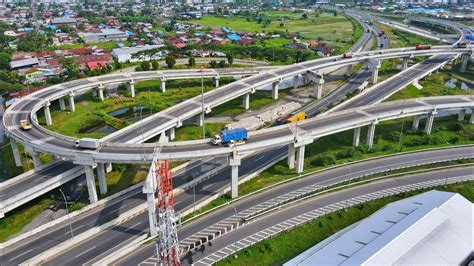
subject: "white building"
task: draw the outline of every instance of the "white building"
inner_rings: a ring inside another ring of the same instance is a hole
[[[474,256],[474,220],[473,204],[459,194],[436,191],[431,191],[392,203],[365,219],[348,227],[302,253],[285,264],[286,266],[293,265],[458,265],[469,262]]]
[[[117,48],[113,49],[111,53],[114,58],[117,58],[118,62],[123,63],[128,61],[132,62],[143,61],[152,60],[156,60],[160,59],[164,56],[164,52],[160,52],[151,57],[152,58],[145,56],[138,57],[134,57],[133,55],[139,52],[148,50],[156,48],[162,47],[165,45],[145,45],[145,46]]]
[[[108,41],[121,41],[126,40],[128,36],[127,36],[126,32],[116,29],[101,29],[100,32],[91,32],[81,33],[80,35],[83,39],[85,43],[101,42]]]

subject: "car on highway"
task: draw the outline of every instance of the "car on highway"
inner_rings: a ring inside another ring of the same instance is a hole
[[[343,55],[343,58],[352,58],[353,57],[353,53],[349,51],[347,53],[346,51]]]
[[[28,121],[24,119],[25,120],[21,120],[20,122],[20,126],[22,130],[26,131],[31,130],[32,126],[31,125]]]

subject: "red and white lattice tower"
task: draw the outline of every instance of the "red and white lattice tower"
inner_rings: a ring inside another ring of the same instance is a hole
[[[154,163],[154,169],[156,181],[155,195],[156,199],[158,219],[157,222],[158,236],[156,246],[157,244],[157,254],[160,265],[173,266],[180,265],[178,250],[179,252],[179,244],[177,234],[177,227],[176,225],[177,221],[174,209],[174,198],[171,172],[169,164],[169,161],[163,160],[156,160]]]

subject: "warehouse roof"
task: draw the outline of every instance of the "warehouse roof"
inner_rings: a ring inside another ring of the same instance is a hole
[[[304,252],[288,262],[284,265],[319,265],[323,264],[336,265],[358,265],[371,264],[375,265],[410,264],[459,264],[468,258],[473,251],[473,204],[458,194],[438,191],[432,191],[392,203],[365,219],[350,226]]]

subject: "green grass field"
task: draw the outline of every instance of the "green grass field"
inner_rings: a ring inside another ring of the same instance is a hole
[[[116,129],[120,129],[132,123],[119,118],[112,117],[107,114],[112,111],[126,107],[139,106],[144,106],[149,109],[144,113],[149,113],[151,106],[151,111],[155,113],[170,107],[186,99],[199,95],[201,92],[200,81],[192,80],[182,80],[178,81],[167,81],[167,91],[163,94],[159,87],[159,81],[145,81],[136,83],[135,87],[136,91],[136,97],[132,98],[128,97],[129,91],[121,91],[121,98],[107,98],[102,102],[95,100],[90,100],[92,97],[90,93],[81,101],[76,101],[76,112],[72,113],[65,111],[60,111],[56,103],[52,105],[51,112],[53,120],[53,125],[45,127],[53,131],[70,136],[79,137],[88,137],[99,138],[108,134],[106,133],[86,133],[93,129],[107,125]],[[205,92],[214,89],[211,80],[206,80],[205,85]],[[43,112],[39,112],[38,117],[41,124],[45,125]],[[231,81],[226,79],[221,79],[221,83],[224,84]]]
[[[401,30],[379,23],[375,23],[376,26],[385,31],[385,34],[390,41],[390,48],[411,47],[420,44],[427,44],[438,45],[442,43],[433,39],[423,37]]]
[[[444,85],[450,79],[452,75],[449,73],[436,73],[428,76],[418,83],[424,87],[421,89],[416,88],[414,85],[410,85],[391,96],[385,101],[399,100],[413,98],[432,96],[460,95],[469,94],[474,94],[474,90],[468,90],[468,91],[457,88],[449,88]]]
[[[428,190],[420,190],[416,191],[404,193],[385,198],[375,200],[361,204],[317,218],[306,224],[297,227],[289,231],[268,239],[262,241],[238,252],[236,258],[230,257],[222,261],[217,262],[216,265],[240,265],[244,266],[253,265],[281,265],[304,251],[320,242],[328,237],[352,224],[365,218],[392,202],[396,201],[425,192]],[[458,193],[465,197],[472,202],[474,202],[474,181],[467,182],[435,188],[439,190]]]
[[[238,30],[248,32],[273,32],[278,31],[282,32],[299,33],[303,39],[320,39],[328,42],[335,46],[340,46],[352,41],[353,33],[353,27],[349,19],[341,15],[333,16],[333,14],[323,13],[317,17],[314,17],[306,19],[297,19],[287,20],[282,22],[278,21],[273,21],[266,27],[254,21],[248,21],[244,18],[234,17],[231,19],[223,17],[208,16],[204,16],[199,20],[195,20],[191,22],[207,27],[218,29],[222,27],[228,27],[234,30]],[[280,17],[279,13],[274,15],[273,11],[264,13],[268,15],[273,13],[272,17]],[[283,26],[279,25],[283,22]]]

